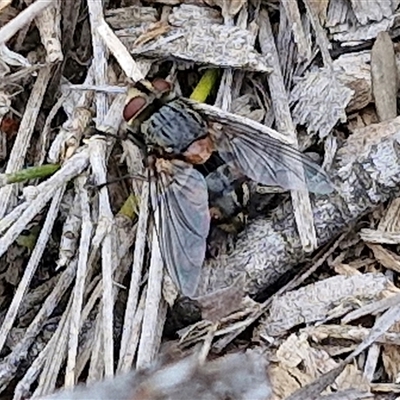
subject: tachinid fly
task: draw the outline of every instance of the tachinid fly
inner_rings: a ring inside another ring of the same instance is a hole
[[[156,229],[164,262],[171,277],[185,296],[192,296],[196,290],[206,250],[206,244],[211,219],[224,214],[227,202],[218,202],[218,191],[215,179],[209,179],[209,188],[203,175],[195,169],[193,165],[206,163],[213,152],[218,152],[219,156],[232,172],[227,177],[226,188],[236,179],[246,178],[265,185],[280,186],[286,189],[302,189],[305,181],[310,191],[324,194],[332,192],[333,188],[327,174],[316,164],[291,146],[240,123],[232,114],[226,113],[221,117],[213,112],[207,112],[207,108],[194,101],[181,97],[172,97],[171,92],[171,85],[163,79],[156,79],[151,82],[143,80],[137,83],[131,90],[123,114],[135,143],[141,147],[149,173],[152,209],[159,217]]]

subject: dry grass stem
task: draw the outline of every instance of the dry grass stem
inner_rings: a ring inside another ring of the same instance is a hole
[[[137,362],[136,361],[137,368],[143,368],[147,366],[154,360],[160,345],[158,340],[157,333],[160,324],[163,325],[162,317],[160,319],[160,313],[165,306],[162,297],[162,286],[164,270],[164,265],[158,241],[157,232],[153,228],[152,237],[152,242],[151,257],[149,269],[148,286],[147,286],[145,307],[142,325],[141,335],[138,349]],[[158,215],[154,215],[156,219]]]
[[[68,355],[66,371],[65,384],[66,387],[73,387],[76,382],[75,372],[77,351],[78,351],[78,337],[81,321],[81,315],[85,286],[85,282],[87,270],[87,264],[91,237],[92,233],[93,225],[91,221],[90,210],[87,190],[83,189],[86,181],[84,175],[77,180],[80,202],[80,206],[82,221],[81,238],[79,248],[79,255],[72,307],[72,317],[69,324],[70,336],[68,346]]]
[[[53,4],[53,0],[42,0],[40,1],[36,1],[20,13],[7,24],[3,26],[0,30],[0,38],[1,36],[0,45],[5,43],[21,29],[25,26],[29,24],[34,18],[41,14],[47,8]]]
[[[266,11],[260,12],[260,39],[262,40],[261,51],[268,56],[269,63],[273,67],[273,71],[268,77],[268,81],[271,93],[271,95],[275,100],[273,104],[276,125],[279,132],[287,134],[293,141],[295,146],[298,148],[297,135],[292,119],[289,106],[289,101],[284,84],[283,77],[280,70],[279,57],[274,41],[271,27],[269,21],[269,17]],[[314,224],[311,205],[305,181],[304,174],[301,170],[303,166],[298,166],[296,174],[302,176],[304,190],[291,191],[291,196],[296,223],[302,247],[305,252],[311,252],[317,248],[317,239]],[[298,11],[294,15],[298,15]]]
[[[40,70],[34,87],[32,91],[22,120],[20,125],[15,144],[9,158],[5,172],[8,173],[19,170],[23,167],[23,163],[31,138],[43,98],[46,92],[47,85],[51,76],[52,67],[48,66]],[[15,188],[15,185],[9,185],[0,189],[0,216],[2,217],[6,214],[7,210],[14,201],[13,196]]]
[[[140,283],[143,267],[147,234],[147,229],[149,213],[149,186],[147,182],[142,185],[141,201],[135,246],[129,291],[125,314],[124,328],[121,339],[121,346],[118,370],[120,372],[127,372],[132,367],[135,350],[132,347],[132,334],[137,328],[134,324],[137,312],[144,313],[138,306]],[[141,319],[137,323],[141,324]]]

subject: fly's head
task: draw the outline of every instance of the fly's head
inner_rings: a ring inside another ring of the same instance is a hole
[[[152,143],[149,142],[143,132],[143,126],[153,113],[157,111],[168,99],[171,93],[172,88],[170,83],[163,79],[158,78],[151,81],[143,80],[136,83],[135,86],[129,89],[126,103],[123,112],[123,117],[128,126],[129,137],[147,154],[152,152]]]
[[[200,164],[205,162],[210,156],[214,148],[213,142],[208,134],[207,123],[200,114],[193,109],[188,101],[182,98],[172,98],[171,93],[171,85],[163,79],[156,79],[151,82],[144,80],[139,82],[129,91],[128,100],[123,113],[124,118],[128,125],[131,138],[135,143],[142,142],[141,148],[146,148],[145,154],[154,153],[163,158],[181,158],[192,164]]]

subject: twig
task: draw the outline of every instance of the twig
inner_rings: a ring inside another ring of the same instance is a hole
[[[113,244],[110,230],[108,228],[102,244],[103,291],[103,314],[104,322],[103,326],[104,354],[104,364],[107,376],[112,376],[114,372],[113,359],[114,359],[113,348],[113,303],[114,305],[112,290],[112,266],[116,264],[115,255],[115,249]],[[105,161],[107,157],[107,148],[103,137],[94,136],[89,140],[90,156],[94,177],[94,181],[98,184],[106,182],[106,170]],[[108,131],[112,130],[116,133],[123,117],[121,111],[125,97],[122,95],[118,95],[111,106],[104,120],[100,121],[98,125],[99,129]],[[100,190],[99,199],[99,214],[102,219],[98,225],[97,233],[105,225],[108,227],[113,224],[114,219],[109,202],[108,192],[104,188]]]
[[[368,350],[368,352],[363,370],[363,377],[367,379],[368,382],[372,382],[374,379],[375,371],[378,365],[379,360],[381,351],[381,346],[378,344],[373,344]]]
[[[99,380],[103,375],[105,362],[101,351],[103,347],[102,333],[104,332],[104,318],[101,316],[104,308],[100,308],[100,312],[98,314],[95,329],[95,333],[93,336],[92,344],[89,344],[91,356],[89,373],[87,382],[91,382]],[[130,269],[131,265],[130,259],[132,258],[124,256],[121,262],[116,262],[112,265],[118,268],[113,268],[116,282],[122,282],[124,278]],[[110,307],[113,307],[118,297],[118,292],[120,289],[120,285],[113,285],[112,292],[114,304]],[[79,360],[80,372],[86,364],[85,359],[89,352],[86,352],[85,357]],[[132,244],[133,240],[126,240],[126,252]],[[100,289],[96,295],[101,294],[102,285],[100,281],[99,286],[95,289]],[[88,303],[88,306],[91,301],[94,304],[91,299]],[[84,312],[86,314],[86,306]]]
[[[29,146],[32,135],[44,96],[46,91],[47,85],[51,77],[52,66],[45,66],[39,73],[26,106],[26,110],[22,119],[15,142],[8,161],[5,173],[10,173],[19,170],[23,167],[24,160]],[[10,203],[15,187],[13,184],[0,189],[0,218],[4,216]]]
[[[96,85],[105,85],[107,82],[107,50],[97,31],[98,27],[104,19],[103,12],[103,5],[101,0],[92,0],[87,3],[88,7],[92,36],[93,56],[94,76]],[[107,94],[98,92],[95,94],[96,110],[96,114],[98,121],[103,121],[108,111]]]
[[[0,29],[0,45],[4,44],[10,40],[20,29],[27,25],[37,16],[53,3],[53,0],[38,0],[17,15],[14,19],[9,22]]]
[[[13,400],[21,400],[26,398],[30,387],[35,381],[40,373],[47,359],[49,358],[53,359],[52,355],[60,352],[60,348],[58,346],[59,337],[66,327],[66,322],[71,308],[69,304],[64,312],[55,332],[45,347],[35,359],[23,377],[19,382],[16,387]],[[38,395],[44,394],[47,391],[39,384],[32,398]],[[49,391],[54,390],[53,386]]]
[[[91,347],[90,364],[89,370],[86,382],[89,384],[98,381],[102,379],[104,375],[104,356],[102,357],[103,352],[104,354],[104,338],[103,340],[104,325],[103,308],[99,310],[95,325],[95,329],[93,341],[90,347]]]
[[[63,124],[56,137],[53,141],[48,152],[48,160],[54,163],[56,163],[69,158],[75,153],[81,144],[82,137],[92,119],[92,114],[89,108],[91,106],[93,99],[93,92],[83,92],[78,96],[74,96],[70,93],[63,105],[64,110],[70,118]],[[91,66],[89,69],[85,79],[85,84],[92,84],[94,80],[93,73],[94,68]],[[43,135],[46,136],[45,126],[43,130]]]
[[[324,64],[325,67],[332,67],[332,58],[329,52],[331,45],[324,30],[321,25],[318,17],[315,12],[315,6],[313,2],[309,0],[305,0],[304,3],[309,16],[310,20],[315,32],[316,40],[320,49]]]
[[[121,94],[119,93],[126,94],[128,91],[128,87],[124,86],[106,85],[101,86],[97,85],[83,84],[64,84],[61,88],[66,90],[85,91],[96,91],[105,92],[111,94]]]
[[[62,230],[58,254],[58,257],[56,270],[64,267],[69,264],[69,263],[76,253],[78,246],[78,242],[82,223],[81,206],[79,199],[81,194],[79,192],[74,195],[72,201],[72,205],[70,209],[69,208],[69,213],[63,225]]]
[[[294,38],[295,43],[297,44],[298,52],[300,59],[309,59],[311,56],[311,48],[308,41],[306,39],[304,32],[297,1],[287,0],[282,0],[281,4],[286,12],[287,17],[289,21],[289,25],[291,26]]]
[[[66,354],[69,330],[68,328],[59,328],[64,325],[63,320],[68,327],[70,319],[74,318],[73,310],[70,306],[72,303],[72,299],[67,307],[59,326],[55,334],[50,341],[53,347],[48,349],[49,354],[58,353],[57,362],[54,360],[47,362],[42,372],[38,388],[34,394],[35,396],[47,393],[55,388],[56,380]],[[77,379],[89,360],[90,354],[93,349],[94,337],[91,337],[91,332],[95,329],[90,329],[85,334],[85,341],[83,346],[80,346],[75,369],[75,375]],[[92,293],[82,312],[78,331],[82,329],[83,324],[86,323],[89,316],[101,296],[102,290],[102,283],[100,279],[93,291],[90,285],[86,287],[86,293]],[[117,279],[126,274],[129,266],[119,266],[118,270]],[[132,244],[132,240],[127,239],[125,253]],[[95,364],[94,358],[91,363]],[[34,377],[29,378],[33,381]],[[36,363],[37,359],[33,362]]]
[[[142,186],[141,201],[134,254],[134,259],[132,268],[132,272],[128,298],[125,312],[124,327],[121,340],[120,353],[118,368],[118,372],[126,372],[131,369],[133,361],[134,351],[132,347],[132,333],[135,328],[133,315],[134,316],[137,312],[140,284],[143,267],[143,261],[147,236],[147,225],[149,214],[149,185],[146,181]]]
[[[271,297],[259,306],[257,306],[250,314],[243,323],[241,327],[240,326],[236,329],[232,329],[231,333],[217,340],[214,345],[214,350],[219,353],[230,343],[247,328],[260,318],[270,306],[274,299],[275,298],[285,293],[294,289],[307,279],[310,276],[319,268],[323,265],[323,264],[334,252],[348,235],[348,232],[341,235],[328,249],[324,249],[320,251],[321,256],[317,256],[311,268],[304,268],[288,283],[280,289]],[[217,334],[221,335],[220,330]]]
[[[3,218],[0,221],[0,234],[1,234],[9,228],[20,216],[24,211],[28,208],[29,204],[28,202],[24,202],[15,208]]]
[[[81,316],[87,269],[87,263],[91,237],[92,233],[92,225],[90,211],[88,194],[84,186],[86,179],[83,177],[79,177],[77,183],[78,191],[80,195],[80,204],[82,220],[82,225],[79,250],[78,266],[75,286],[74,291],[69,330],[70,331],[68,347],[68,356],[65,377],[65,387],[71,387],[75,385],[76,381],[75,369],[78,346],[78,338],[81,321]]]
[[[65,311],[59,323],[62,328],[57,327],[57,329],[50,340],[51,346],[48,347],[48,355],[52,355],[44,358],[43,363],[42,372],[36,389],[34,392],[34,397],[53,391],[56,386],[58,377],[64,361],[67,351],[68,336],[67,336],[69,324],[71,318],[72,302],[72,297],[69,301]],[[74,260],[70,263],[76,268],[76,260]],[[39,354],[38,358],[40,358]]]
[[[160,250],[157,233],[153,228],[151,258],[149,270],[148,288],[147,291],[145,308],[140,341],[138,351],[136,367],[141,368],[147,366],[153,361],[160,344],[157,340],[157,328],[159,324],[163,324],[163,321],[159,321],[159,311],[162,307],[161,303],[162,299],[162,286],[164,269],[164,265]],[[158,215],[156,213],[153,218],[157,219]],[[155,221],[156,226],[159,226],[158,221]]]
[[[52,228],[58,213],[59,206],[65,189],[65,186],[59,189],[54,196],[44,224],[26,268],[25,269],[24,274],[18,287],[14,295],[11,303],[0,330],[0,350],[2,349],[6,340],[8,334],[11,329],[17,315],[20,304],[27,290],[38,265],[48,240],[51,234]]]
[[[268,80],[276,122],[277,130],[290,136],[295,141],[295,147],[298,147],[296,130],[291,115],[289,105],[289,100],[286,91],[279,61],[279,56],[276,48],[267,10],[261,10],[259,19],[260,29],[260,44],[262,53],[269,56],[269,62],[273,67],[273,72],[268,76]],[[291,195],[296,223],[302,245],[305,252],[312,252],[317,246],[317,241],[309,195],[304,184],[304,190],[295,190],[291,191]],[[301,171],[302,167],[300,165],[298,173],[304,176],[304,172]]]
[[[26,356],[28,350],[43,326],[48,317],[52,314],[65,292],[70,286],[75,276],[76,263],[72,262],[68,268],[62,273],[54,289],[44,302],[42,307],[26,331],[24,336],[14,348],[12,353],[5,358],[1,365],[0,372],[0,390],[3,390],[5,385],[9,383],[13,378],[21,362]]]
[[[135,82],[144,79],[144,75],[133,59],[129,52],[119,39],[111,29],[107,23],[103,20],[96,29],[98,33],[104,41],[110,51],[115,57],[128,78],[132,79]]]
[[[59,111],[68,96],[64,93],[56,102],[48,114],[44,125],[39,139],[36,148],[37,150],[35,156],[35,165],[42,165],[45,160],[48,149],[49,138],[51,131],[51,124],[54,118]]]
[[[74,156],[57,172],[46,181],[36,187],[37,197],[31,201],[28,207],[23,212],[17,220],[0,239],[0,257],[6,252],[8,248],[17,238],[25,228],[30,221],[42,210],[58,189],[60,187],[80,173],[88,164],[89,158],[87,148]]]
[[[57,0],[51,6],[44,9],[42,13],[37,16],[35,21],[41,36],[41,41],[46,50],[47,55],[46,60],[49,64],[59,62],[63,61],[63,56],[60,39],[61,39],[61,29],[60,25],[61,19],[60,11],[61,7],[61,1]]]
[[[123,357],[123,362],[120,362],[118,369],[118,373],[127,372],[132,369],[133,362],[137,349],[141,335],[142,326],[145,308],[145,303],[147,295],[147,285],[143,290],[139,301],[133,317],[128,315],[132,320],[130,325],[129,340],[128,345],[124,348],[126,349],[124,354],[120,353]],[[124,327],[125,330],[125,324]]]
[[[369,335],[357,347],[338,367],[322,375],[318,378],[310,383],[304,386],[288,397],[288,400],[300,400],[306,398],[314,398],[331,383],[333,382],[343,369],[345,365],[353,361],[355,357],[359,355],[381,337],[389,329],[397,322],[400,320],[400,305],[395,305],[389,309],[382,315],[376,319],[374,326],[370,331]]]
[[[220,107],[223,111],[231,111],[232,102],[235,98],[234,96],[239,94],[240,89],[242,85],[244,74],[243,76],[242,71],[231,68],[224,68],[220,84],[215,103],[214,105]],[[247,25],[248,17],[248,13],[247,2],[244,2],[238,15],[236,25],[240,28],[244,30],[248,29]],[[222,4],[222,12],[224,19],[224,24],[227,26],[235,26],[233,15],[229,11],[224,9],[227,4]],[[233,87],[237,88],[237,91],[233,90]],[[230,3],[232,6],[234,3]],[[200,85],[200,81],[198,85]]]
[[[82,312],[81,325],[84,323],[94,309],[102,294],[102,280],[100,279],[97,283],[96,287],[93,290],[89,287],[86,288],[86,294],[91,293],[90,297],[85,306]],[[93,344],[95,340],[94,334],[86,333],[86,341],[84,346],[87,350],[80,351],[77,359],[76,370],[76,376],[78,376],[85,367],[90,358],[90,354],[93,353]],[[120,265],[114,265],[114,269],[116,269],[116,279],[122,279],[121,276],[125,275],[129,269],[130,263],[125,263],[123,260]],[[132,244],[133,240],[125,235],[126,253]],[[96,361],[94,356],[90,363],[93,364],[93,368],[96,368]],[[92,333],[98,327],[96,327],[90,329]],[[98,317],[98,321],[102,321],[100,314]],[[118,296],[114,296],[114,300],[116,300]],[[94,378],[92,374],[90,374],[91,379]],[[113,290],[116,290],[115,286]],[[88,337],[92,337],[89,340]],[[101,363],[101,357],[99,361]]]
[[[113,362],[114,364],[113,333],[113,305],[112,282],[113,278],[112,267],[115,263],[115,247],[113,243],[111,235],[112,229],[108,228],[107,233],[103,241],[101,250],[102,258],[103,290],[103,297],[102,301],[103,309],[102,313],[103,321],[103,347],[104,363],[106,376],[112,376],[114,371]],[[100,140],[95,140],[89,142],[90,152],[90,158],[94,177],[94,181],[98,184],[106,182],[107,176],[105,163],[106,155],[106,145],[104,141]],[[107,189],[102,187],[99,194],[99,214],[101,219],[98,223],[112,228],[114,223],[114,219],[109,200]]]
[[[388,120],[397,117],[397,108],[398,76],[398,72],[396,62],[396,55],[394,50],[393,43],[388,32],[380,32],[377,37],[371,51],[371,65],[372,93],[374,98],[376,110],[380,121]]]

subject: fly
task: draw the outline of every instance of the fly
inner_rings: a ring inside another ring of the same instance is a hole
[[[328,176],[317,164],[294,148],[274,138],[260,134],[258,130],[236,122],[232,124],[225,118],[220,118],[207,112],[199,103],[182,97],[171,97],[171,85],[163,79],[156,79],[151,82],[144,80],[137,83],[131,90],[123,114],[133,140],[143,150],[145,162],[149,170],[152,208],[159,216],[157,229],[161,252],[169,274],[185,296],[192,296],[197,287],[202,265],[205,257],[207,237],[209,233],[211,217],[216,219],[225,217],[215,212],[236,213],[235,202],[240,204],[241,199],[233,197],[233,204],[218,203],[220,196],[212,196],[219,192],[215,186],[218,179],[208,178],[208,183],[202,174],[193,167],[197,164],[204,164],[215,151],[223,161],[236,176],[227,176],[227,188],[238,176],[238,183],[243,178],[250,179],[263,185],[280,186],[285,189],[302,189],[305,181],[310,191],[323,194],[330,193],[333,188]]]

